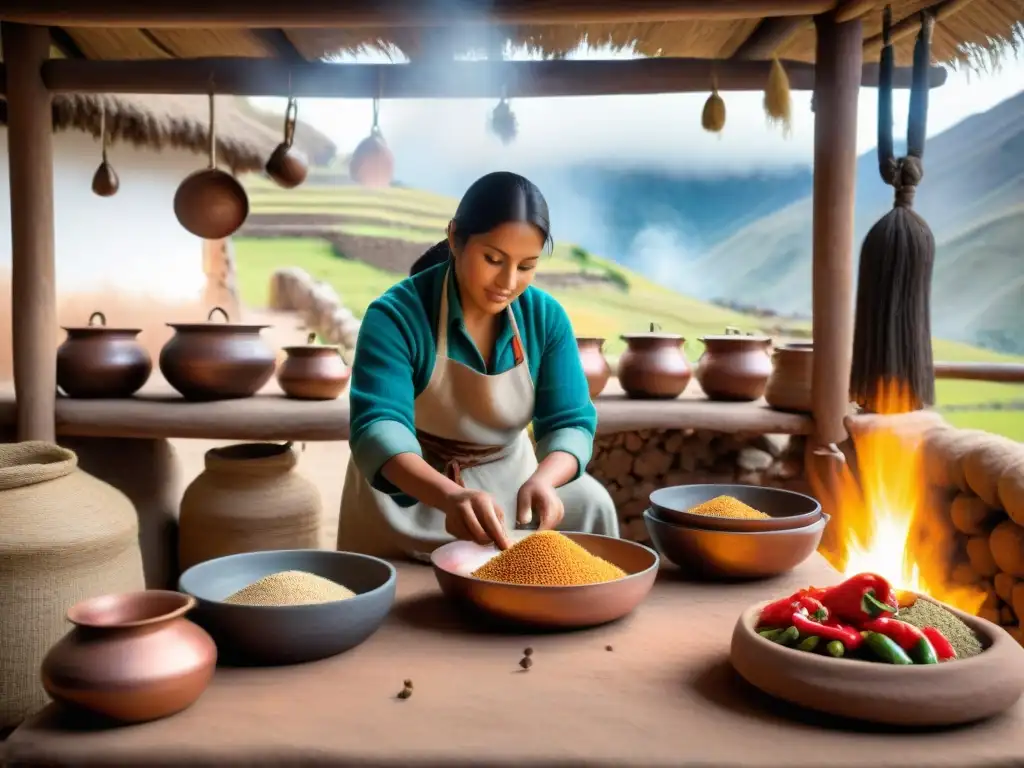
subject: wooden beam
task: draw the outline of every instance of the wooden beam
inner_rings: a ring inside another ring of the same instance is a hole
[[[61,53],[66,59],[82,59],[86,58],[84,54],[78,45],[66,30],[59,27],[50,27],[49,32],[52,43]]]
[[[274,52],[277,57],[287,62],[298,63],[307,62],[305,58],[288,37],[282,29],[253,29],[249,32],[257,37]]]
[[[879,4],[878,0],[846,0],[840,4],[833,15],[837,23],[843,23],[861,18],[873,11]]]
[[[812,16],[792,16],[788,17],[776,17],[763,19],[749,36],[733,54],[731,58],[737,60],[761,60],[768,59],[797,33],[812,22]]]
[[[936,23],[941,23],[970,5],[973,0],[944,0],[910,15],[893,24],[891,30],[891,39],[894,44],[903,39],[917,34],[920,28],[922,13],[926,12],[932,15]],[[864,56],[879,56],[883,41],[882,35],[878,34],[864,41]]]
[[[256,28],[382,28],[420,26],[449,26],[456,16],[459,23],[529,25],[534,24],[627,23],[702,20],[730,20],[785,16],[804,16],[831,11],[837,0],[628,0],[462,0],[456,3],[403,0],[304,0],[289,3],[278,0],[62,0],[5,0],[0,8],[0,18],[23,23],[70,27],[191,28],[241,27]]]
[[[815,18],[817,37],[818,86],[815,91],[816,108],[814,142],[812,300],[814,346],[812,398],[816,443],[823,445],[843,443],[847,436],[844,420],[849,408],[849,386],[853,344],[854,218],[856,178],[858,101],[862,63],[862,25],[860,20],[838,23],[828,15]]]
[[[713,74],[721,91],[758,91],[764,89],[771,62],[659,58],[624,60],[562,60],[499,62],[425,62],[395,65],[311,63],[291,64],[273,59],[222,59],[203,59],[108,61],[51,60],[43,65],[43,80],[53,93],[206,94],[212,85],[217,94],[244,96],[287,96],[323,98],[374,98],[380,92],[382,98],[498,98],[505,86],[509,97],[546,97],[701,92],[709,90]],[[802,62],[784,62],[792,90],[811,90],[814,86],[814,65]],[[860,83],[866,87],[878,86],[878,65],[874,64],[864,67]],[[911,81],[910,68],[899,68],[894,75],[894,87],[909,88]],[[931,87],[940,86],[946,79],[946,70],[938,66],[931,71]]]
[[[17,401],[17,440],[55,440],[57,318],[55,290],[52,109],[51,96],[41,79],[41,66],[49,58],[51,39],[48,28],[5,23],[0,26],[6,68],[8,113],[7,130],[12,243],[11,290],[14,383]]]

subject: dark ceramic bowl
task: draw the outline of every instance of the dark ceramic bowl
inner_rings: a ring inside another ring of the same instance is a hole
[[[658,518],[670,523],[709,530],[740,532],[773,531],[793,529],[804,527],[820,519],[822,512],[819,502],[810,496],[786,490],[762,486],[723,484],[695,484],[663,488],[655,491],[650,496],[651,509]],[[743,519],[715,517],[691,513],[687,511],[718,496],[730,496],[770,516],[763,519]]]
[[[444,545],[433,552],[431,558],[439,585],[446,596],[486,620],[500,624],[549,629],[571,629],[600,625],[626,616],[640,604],[653,586],[659,567],[659,557],[653,550],[635,542],[596,534],[566,533],[568,537],[593,554],[614,564],[625,571],[628,576],[609,582],[578,586],[533,586],[508,584],[477,579],[469,575],[499,553],[493,546],[482,546],[468,541],[457,541]],[[512,536],[514,540],[528,536],[531,532],[520,532]]]
[[[396,571],[388,562],[371,556],[324,550],[275,550],[231,555],[197,564],[183,573],[179,581],[179,590],[196,598],[199,603],[190,618],[208,631],[215,641],[222,660],[234,663],[270,665],[306,662],[335,655],[359,645],[373,634],[385,620],[394,602],[396,586]],[[356,596],[346,600],[314,605],[284,606],[249,606],[221,602],[228,596],[268,575],[291,570],[311,573],[336,582],[355,592]]]
[[[649,508],[644,514],[644,520],[656,548],[661,555],[687,573],[706,578],[737,579],[769,578],[790,571],[815,553],[830,517],[824,514],[816,521],[805,527],[791,530],[743,532],[716,531],[671,524],[657,517]]]

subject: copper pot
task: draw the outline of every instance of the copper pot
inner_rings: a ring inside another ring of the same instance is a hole
[[[342,357],[340,347],[336,345],[320,345],[315,343],[316,333],[310,332],[306,345],[291,346],[282,348],[287,356],[278,368],[277,379],[280,386],[288,397],[306,400],[334,400],[343,392],[348,383],[351,374]]]
[[[213,676],[217,658],[217,650],[211,636],[184,617],[197,603],[194,597],[171,591],[152,590],[96,597],[77,603],[67,612],[67,618],[76,627],[52,647],[44,659],[41,670],[43,687],[53,700],[119,721],[136,723],[154,720],[180,712],[195,702],[205,690]]]
[[[658,332],[656,324],[651,324],[649,333],[629,334],[620,336],[627,344],[627,348],[620,358],[618,368],[619,382],[628,397],[636,399],[674,399],[683,393],[691,378],[691,370],[682,347],[686,339],[679,335]]]
[[[766,336],[744,335],[734,328],[727,328],[725,335],[703,337],[699,340],[706,346],[698,362],[696,376],[706,396],[711,400],[728,401],[753,401],[762,397],[772,369],[770,354],[771,338]]]
[[[279,186],[286,189],[295,188],[304,182],[308,174],[308,161],[304,154],[295,148],[293,144],[297,118],[297,103],[294,98],[289,98],[286,109],[283,141],[274,151],[265,166],[266,174]]]
[[[232,174],[217,168],[214,98],[212,92],[209,97],[210,124],[208,138],[209,167],[192,173],[179,185],[174,198],[174,212],[182,226],[194,235],[209,240],[219,240],[230,236],[242,226],[249,214],[249,201],[245,190]]]
[[[147,382],[152,370],[152,361],[149,354],[136,339],[141,329],[106,327],[106,319],[102,312],[93,312],[85,327],[64,327],[68,337],[57,349],[57,385],[67,396],[75,398],[129,398]]]
[[[102,197],[111,197],[119,191],[119,179],[116,172],[108,160],[108,134],[106,126],[106,102],[101,97],[100,138],[102,150],[102,160],[93,177],[91,187],[95,195]]]
[[[262,339],[260,333],[267,325],[231,323],[227,312],[218,306],[211,310],[206,323],[168,324],[176,333],[162,348],[159,359],[160,370],[169,383],[187,399],[201,401],[243,398],[253,396],[273,377],[276,361],[275,351]],[[216,313],[223,315],[225,323],[212,322]]]
[[[813,343],[802,342],[783,345],[775,349],[773,356],[773,370],[766,387],[765,398],[769,405],[776,410],[803,413],[810,413],[812,409],[811,395],[813,360]]]
[[[394,170],[394,158],[377,124],[375,116],[375,122],[371,130],[371,134],[357,146],[350,159],[350,174],[353,179],[363,186],[374,188],[381,188],[389,186],[393,178]]]
[[[576,337],[582,364],[587,380],[591,399],[597,398],[605,388],[611,375],[610,367],[603,353],[604,338],[592,337]]]

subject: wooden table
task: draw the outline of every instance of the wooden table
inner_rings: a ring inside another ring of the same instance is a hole
[[[838,576],[817,555],[795,572],[775,581],[737,585],[702,585],[682,582],[671,570],[663,573],[648,600],[633,616],[617,624],[579,633],[520,637],[480,633],[467,626],[440,597],[431,571],[424,566],[400,566],[398,603],[392,616],[376,635],[348,654],[313,664],[273,669],[221,669],[200,702],[178,716],[148,724],[95,732],[52,706],[17,730],[7,742],[7,765],[14,766],[302,766],[682,766],[821,768],[985,766],[1020,766],[1024,752],[1024,702],[996,719],[962,730],[911,734],[850,725],[793,708],[760,694],[738,678],[727,661],[735,618],[748,604],[810,584],[836,583]],[[532,670],[522,673],[517,664],[526,645],[534,647]],[[405,678],[414,680],[415,693],[408,701],[395,699]]]

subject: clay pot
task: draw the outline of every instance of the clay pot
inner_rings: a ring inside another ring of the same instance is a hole
[[[810,413],[812,409],[811,393],[812,389],[813,343],[794,343],[778,347],[773,354],[773,370],[768,380],[764,395],[769,405],[776,410],[803,413]]]
[[[124,398],[132,396],[147,382],[152,370],[152,361],[149,354],[136,339],[141,329],[107,327],[103,312],[94,312],[85,327],[64,327],[67,337],[57,350],[57,384],[66,395],[75,398]]]
[[[696,377],[708,399],[720,401],[752,401],[760,399],[763,395],[772,367],[769,351],[772,343],[769,336],[742,335],[737,329],[727,328],[725,335],[704,337],[699,340],[706,346],[698,362]]]
[[[611,375],[610,367],[603,353],[604,338],[591,337],[576,337],[583,369],[586,375],[591,399],[597,398],[605,388]]]
[[[284,131],[284,138],[281,144],[276,148],[267,162],[265,168],[267,175],[279,186],[286,189],[295,188],[304,182],[308,174],[308,161],[304,154],[295,148],[293,144],[297,118],[297,103],[294,98],[289,98],[285,116]]]
[[[629,334],[620,336],[629,345],[620,358],[618,368],[619,382],[628,397],[635,399],[673,399],[682,394],[691,378],[691,370],[682,347],[685,339],[680,335],[657,332],[655,324],[651,324],[651,329],[649,333]]]
[[[197,604],[195,598],[177,592],[154,590],[96,597],[77,603],[67,613],[68,620],[77,626],[49,651],[42,664],[42,679],[45,690],[54,700],[118,721],[136,723],[154,720],[180,712],[194,703],[205,690],[213,676],[217,658],[216,646],[208,633],[183,617]]]
[[[275,372],[276,356],[272,348],[263,341],[260,332],[269,326],[212,321],[215,314],[220,312],[228,322],[227,312],[218,306],[210,311],[207,323],[168,324],[176,333],[162,348],[159,360],[160,370],[169,383],[188,400],[204,401],[251,397],[268,382]]]
[[[340,346],[334,345],[322,345],[314,343],[316,339],[316,333],[310,333],[306,345],[283,347],[287,357],[278,368],[277,381],[286,395],[291,398],[307,400],[334,400],[343,392],[348,383],[351,373],[341,356]]]
[[[350,161],[350,174],[353,179],[363,186],[374,188],[381,188],[389,186],[393,178],[394,170],[394,158],[379,128],[374,125],[369,136],[360,143],[352,154]]]
[[[92,179],[91,188],[94,194],[101,197],[110,197],[116,194],[119,189],[119,177],[111,164],[104,159],[97,168]]]

